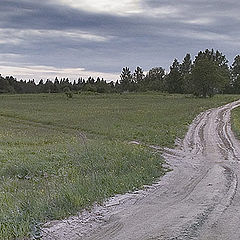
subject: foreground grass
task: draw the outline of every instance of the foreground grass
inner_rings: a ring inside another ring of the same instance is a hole
[[[153,152],[141,145],[129,145],[128,141],[135,140],[146,143],[172,147],[176,137],[183,137],[188,125],[198,113],[206,109],[218,106],[237,99],[237,96],[217,96],[211,99],[200,99],[188,98],[182,95],[140,94],[106,95],[75,95],[73,99],[67,100],[64,95],[55,95],[18,95],[0,96],[0,219],[0,239],[22,239],[31,234],[37,238],[38,232],[38,224],[53,219],[60,219],[75,213],[97,201],[100,202],[106,198],[115,194],[130,191],[152,182],[166,171],[162,166],[163,161],[158,152]]]

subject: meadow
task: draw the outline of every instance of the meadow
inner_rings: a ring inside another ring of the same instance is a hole
[[[119,193],[123,193],[140,188],[145,184],[151,184],[170,169],[163,168],[164,162],[159,152],[147,147],[148,144],[161,146],[174,147],[175,138],[182,138],[186,132],[188,126],[197,114],[205,110],[239,99],[237,95],[218,95],[212,98],[202,99],[193,98],[187,95],[175,95],[152,93],[136,94],[97,94],[89,95],[77,94],[71,99],[67,99],[64,94],[14,95],[0,95],[0,239],[23,239],[30,236],[40,239],[40,233],[39,229],[42,223],[54,219],[60,219],[75,214],[82,209],[89,207],[95,202],[101,203],[104,199]],[[137,141],[143,144],[129,144],[130,141]]]

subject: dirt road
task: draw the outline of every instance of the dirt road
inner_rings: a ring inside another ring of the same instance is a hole
[[[164,157],[174,170],[164,176],[159,183],[143,191],[116,197],[108,201],[103,207],[96,206],[91,213],[85,212],[76,217],[53,224],[44,229],[45,235],[44,239],[73,239],[96,240],[181,240],[189,239],[210,240],[240,240],[240,191],[238,183],[240,176],[240,145],[232,133],[230,123],[230,111],[240,105],[240,100],[222,107],[206,111],[198,116],[193,122],[180,146],[176,149],[165,149]]]

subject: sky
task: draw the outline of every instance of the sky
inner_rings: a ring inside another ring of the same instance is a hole
[[[123,67],[128,66],[133,71],[138,66],[142,67],[145,72],[154,67],[162,67],[168,70],[175,57],[181,62],[186,53],[190,53],[193,59],[199,50],[211,49],[220,50],[232,62],[235,56],[239,54],[240,42],[240,16],[239,12],[240,6],[240,0],[123,0],[119,1],[105,0],[0,0],[0,74],[7,76],[11,75],[22,80],[35,79],[37,83],[41,79],[50,79],[66,77],[72,80],[81,77],[86,78],[99,76],[109,81],[118,79]]]

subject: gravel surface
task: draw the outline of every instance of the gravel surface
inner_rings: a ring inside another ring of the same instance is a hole
[[[144,190],[117,196],[108,200],[101,206],[95,205],[91,211],[84,211],[78,215],[62,221],[55,221],[47,223],[43,229],[43,239],[50,240],[54,239],[63,240],[159,240],[186,240],[190,239],[211,240],[240,240],[240,191],[237,180],[240,176],[240,144],[235,138],[231,130],[230,117],[230,111],[240,105],[240,100],[218,108],[209,110],[196,117],[189,129],[184,139],[176,149],[164,149],[163,155],[173,170],[165,175],[159,182],[151,186],[146,186]]]

